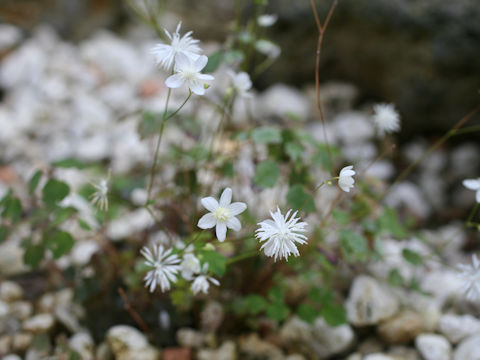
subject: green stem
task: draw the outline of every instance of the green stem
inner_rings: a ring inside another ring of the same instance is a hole
[[[162,117],[162,121],[156,146],[153,163],[151,168],[150,175],[149,184],[147,192],[147,198],[145,206],[148,206],[150,202],[151,196],[154,180],[156,168],[158,160],[160,146],[165,126],[166,122],[180,111],[191,97],[192,93],[190,90],[189,94],[185,100],[176,111],[171,114],[167,117],[168,110],[168,106],[171,94],[171,89],[169,88],[165,105],[164,112]]]
[[[304,202],[298,210],[299,211],[301,211],[306,204],[313,199],[314,196],[319,189],[324,185],[330,182],[336,178],[333,178],[326,180],[321,183],[315,188],[311,194]]]
[[[242,254],[239,255],[232,258],[228,259],[226,263],[227,265],[231,265],[237,262],[241,261],[245,259],[251,258],[257,256],[258,256],[258,250],[256,250]]]
[[[466,222],[467,227],[471,225],[472,224],[472,220],[477,211],[480,206],[480,203],[476,203],[469,215],[469,216]]]

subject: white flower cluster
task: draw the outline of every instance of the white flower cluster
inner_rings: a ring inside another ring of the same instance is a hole
[[[201,265],[199,259],[193,253],[188,252],[184,255],[182,261],[177,254],[172,254],[172,249],[165,250],[164,245],[155,245],[152,250],[147,247],[142,248],[141,253],[145,258],[145,265],[150,268],[144,279],[151,293],[159,286],[162,292],[170,290],[172,283],[176,283],[179,271],[184,279],[188,281],[192,281],[191,288],[192,292],[196,295],[201,292],[207,295],[211,283],[218,286],[220,283],[212,277],[208,276],[208,264]]]
[[[461,286],[461,290],[465,293],[466,299],[472,301],[476,301],[480,300],[480,262],[475,253],[472,257],[472,265],[459,264],[458,267],[460,271],[459,276],[462,282]]]

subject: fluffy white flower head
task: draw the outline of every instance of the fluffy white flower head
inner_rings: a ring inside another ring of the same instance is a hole
[[[459,276],[462,282],[462,290],[465,294],[466,298],[471,301],[480,301],[480,262],[475,253],[472,257],[472,265],[459,264],[458,267],[461,272],[460,272]]]
[[[355,171],[353,170],[353,166],[351,165],[352,166],[348,166],[341,169],[338,179],[338,184],[341,189],[346,192],[350,192],[350,188],[354,188],[354,182],[353,175],[355,175]]]
[[[100,210],[104,211],[108,210],[108,193],[109,189],[108,185],[110,177],[110,170],[107,177],[108,178],[103,178],[97,183],[91,182],[91,185],[97,190],[90,196],[90,200],[92,204],[94,204],[98,206]]]
[[[158,44],[151,50],[156,59],[157,64],[169,72],[174,67],[176,55],[181,53],[189,58],[194,62],[202,51],[197,44],[199,41],[191,37],[192,33],[191,31],[186,33],[182,38],[179,33],[181,26],[181,21],[177,26],[175,33],[171,34],[165,29],[164,30],[171,43],[169,44]]]
[[[479,203],[480,203],[480,178],[476,179],[467,179],[463,181],[463,185],[468,189],[476,191],[476,202]]]
[[[142,248],[141,253],[146,259],[145,264],[152,269],[147,274],[144,279],[146,282],[146,286],[149,287],[150,292],[153,292],[159,283],[162,292],[168,291],[171,287],[171,282],[175,283],[177,280],[176,276],[180,268],[179,264],[180,260],[176,254],[171,254],[172,249],[165,250],[162,245],[153,246],[153,252],[147,247]]]
[[[181,274],[184,279],[189,280],[189,281],[193,279],[193,275],[196,274],[200,273],[201,269],[200,262],[197,257],[196,258],[194,254],[188,253],[183,256],[183,260],[180,266],[181,266]]]
[[[237,202],[231,203],[232,197],[232,192],[231,188],[226,188],[221,195],[219,203],[214,197],[206,197],[201,200],[202,205],[210,212],[206,214],[198,221],[198,226],[203,229],[207,229],[216,227],[216,235],[219,241],[223,242],[226,237],[227,227],[235,231],[239,231],[241,228],[241,223],[235,216],[243,212],[248,206],[242,202]]]
[[[264,27],[269,27],[273,25],[274,25],[278,18],[279,17],[275,14],[265,14],[258,17],[257,20],[258,25]]]
[[[285,258],[288,262],[288,257],[292,254],[296,256],[300,256],[295,243],[302,244],[307,243],[307,237],[301,233],[306,232],[307,222],[299,222],[300,218],[296,218],[297,212],[295,212],[290,216],[293,210],[289,210],[284,217],[278,207],[275,213],[270,212],[273,221],[268,219],[258,224],[260,228],[256,230],[256,236],[260,242],[265,242],[261,247],[264,251],[266,256],[273,257],[275,262],[278,258]]]
[[[228,73],[232,79],[232,84],[235,91],[240,97],[249,98],[253,95],[248,92],[251,88],[252,86],[252,82],[248,74],[249,73],[243,72],[237,73],[237,74],[232,71],[228,71],[230,72]]]
[[[215,285],[218,286],[220,285],[219,281],[216,279],[207,275],[208,271],[208,265],[207,263],[203,265],[202,273],[196,277],[191,286],[191,289],[195,296],[196,295],[201,292],[201,293],[208,294],[208,292],[210,285],[209,281],[210,282]]]
[[[165,83],[168,88],[178,88],[185,85],[194,93],[198,95],[204,95],[206,82],[214,79],[213,75],[203,74],[200,71],[206,66],[208,59],[205,55],[200,56],[195,60],[193,60],[182,53],[176,55],[175,75],[174,74],[167,78]]]
[[[373,118],[375,125],[377,128],[380,135],[382,135],[385,133],[391,133],[396,132],[400,130],[400,120],[398,112],[395,109],[393,104],[380,103],[373,106],[374,113]]]

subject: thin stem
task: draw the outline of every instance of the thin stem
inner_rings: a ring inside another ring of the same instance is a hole
[[[152,332],[148,326],[143,320],[136,310],[132,307],[130,302],[124,290],[120,287],[117,289],[124,302],[124,307],[127,311],[132,317],[137,324],[144,332],[148,333],[152,333]]]
[[[320,66],[320,57],[322,48],[323,40],[325,32],[333,14],[335,8],[337,4],[337,0],[334,0],[327,15],[325,22],[323,26],[320,21],[314,0],[310,0],[311,6],[314,14],[315,20],[319,34],[317,44],[316,54],[315,69],[315,83],[316,95],[317,107],[322,125],[324,137],[325,145],[327,150],[330,166],[333,167],[333,158],[328,139],[326,128],[326,123],[321,103],[320,90],[319,74]]]
[[[185,100],[176,111],[171,114],[167,116],[168,110],[168,105],[171,93],[171,89],[169,88],[165,105],[164,113],[163,113],[161,126],[159,131],[159,135],[156,146],[153,163],[151,168],[149,184],[147,192],[147,198],[145,206],[148,206],[150,202],[151,196],[154,180],[157,162],[158,162],[159,151],[162,138],[166,122],[180,111],[191,97],[192,93],[190,90],[189,94]]]
[[[313,191],[310,196],[306,199],[300,207],[298,211],[301,211],[306,204],[313,199],[313,198],[316,193],[321,187],[334,179],[333,177],[333,179],[329,179],[324,181],[317,186]]]
[[[228,259],[226,263],[227,265],[231,265],[237,262],[241,261],[245,259],[251,258],[257,256],[258,256],[258,250],[256,250],[242,254],[239,255],[232,258]]]
[[[451,129],[435,143],[419,158],[416,161],[409,165],[383,193],[380,198],[379,201],[383,200],[389,191],[396,185],[401,181],[414,169],[427,157],[435,150],[444,143],[451,137],[457,134],[458,130],[474,116],[480,109],[480,105],[479,105],[468,114],[459,120]]]
[[[478,209],[480,205],[480,203],[476,203],[469,215],[469,216],[466,222],[466,225],[468,226],[473,223],[471,222]]]

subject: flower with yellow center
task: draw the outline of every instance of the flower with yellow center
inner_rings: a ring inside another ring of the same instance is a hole
[[[226,237],[227,228],[237,231],[241,230],[241,223],[235,216],[243,212],[247,207],[245,203],[241,202],[237,202],[231,203],[232,197],[232,191],[230,188],[226,188],[221,195],[219,203],[214,197],[206,197],[201,200],[202,205],[210,212],[206,214],[198,221],[198,226],[203,229],[208,229],[216,227],[216,235],[219,241],[223,242]]]

